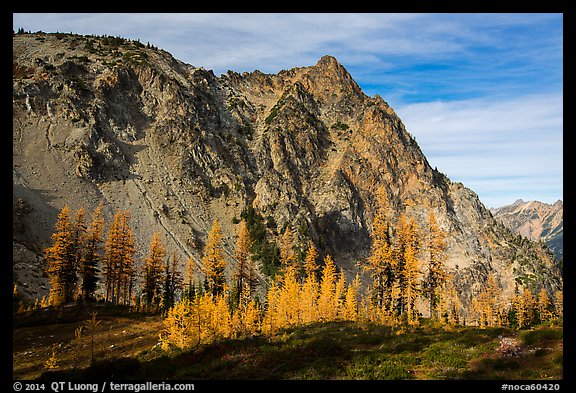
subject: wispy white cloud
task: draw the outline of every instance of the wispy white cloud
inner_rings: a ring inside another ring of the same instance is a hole
[[[256,70],[271,73],[298,66],[313,65],[324,54],[332,54],[344,65],[368,95],[380,94],[400,115],[421,146],[433,166],[477,192],[488,206],[511,202],[516,199],[557,198],[562,195],[562,128],[563,14],[508,13],[504,14],[425,14],[275,13],[241,14],[213,13],[169,14],[13,14],[13,29],[17,29],[115,35],[147,42],[166,50],[179,60],[222,73],[230,69],[239,72]]]
[[[562,196],[563,158],[563,99],[561,94],[542,94],[500,101],[496,101],[485,98],[453,102],[431,102],[406,105],[395,109],[406,126],[414,136],[430,163],[454,181],[459,181],[476,192],[487,206],[499,206],[510,203],[519,198],[553,202]]]

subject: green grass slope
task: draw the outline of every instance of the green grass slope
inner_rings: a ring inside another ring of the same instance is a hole
[[[256,380],[279,379],[304,380],[434,380],[461,379],[554,380],[563,379],[562,327],[537,327],[532,330],[520,331],[504,328],[489,328],[461,327],[448,331],[425,322],[415,331],[398,333],[385,326],[350,322],[319,323],[301,327],[285,329],[273,337],[258,336],[236,340],[224,340],[195,350],[164,352],[156,343],[162,326],[160,317],[103,315],[103,324],[96,337],[96,365],[90,368],[87,344],[80,344],[80,357],[77,345],[72,342],[74,329],[81,323],[75,322],[38,327],[22,327],[14,329],[14,378],[54,380],[92,379],[201,380]],[[45,370],[45,362],[53,353],[57,355],[58,369]]]

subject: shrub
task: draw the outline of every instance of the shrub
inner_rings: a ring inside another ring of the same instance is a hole
[[[562,339],[563,335],[563,330],[560,328],[543,328],[530,331],[523,331],[520,336],[522,342],[526,345],[533,345],[539,343],[547,342]]]
[[[383,358],[380,356],[371,356],[358,359],[350,366],[346,369],[347,376],[353,379],[384,380],[399,380],[412,379],[413,375],[406,369],[402,363],[389,359]]]

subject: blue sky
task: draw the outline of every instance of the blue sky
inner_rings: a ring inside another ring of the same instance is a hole
[[[169,52],[180,61],[212,70],[218,75],[229,70],[240,72],[257,70],[273,74],[282,69],[312,65],[323,55],[329,54],[340,60],[367,95],[379,94],[393,107],[417,141],[432,166],[476,192],[486,207],[497,207],[522,199],[552,203],[563,197],[563,15],[527,13],[485,14],[346,14],[301,13],[287,14],[13,14],[13,29],[23,28],[28,31],[67,32],[82,34],[108,34],[148,42]]]

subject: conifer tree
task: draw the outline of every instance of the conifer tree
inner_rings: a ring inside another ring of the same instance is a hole
[[[516,322],[518,328],[522,328],[528,326],[533,323],[536,303],[530,291],[525,287],[522,293],[516,295],[513,301],[513,307],[515,312]]]
[[[313,277],[316,282],[317,279],[316,275],[318,267],[316,262],[317,256],[318,258],[318,253],[313,242],[310,241],[306,254],[304,262],[304,269],[306,278]]]
[[[431,209],[427,217],[427,240],[425,244],[425,248],[427,252],[427,259],[426,274],[422,285],[423,293],[428,300],[429,314],[431,318],[436,317],[436,307],[438,302],[439,290],[446,278],[446,274],[444,265],[446,260],[445,247],[446,249],[445,235],[439,226]]]
[[[295,265],[288,265],[285,270],[284,274],[281,278],[281,288],[279,296],[278,313],[281,327],[296,325],[301,324],[301,314],[300,310],[302,305],[301,302],[300,286],[297,279],[297,273]]]
[[[163,274],[163,270],[165,262],[166,252],[165,248],[161,241],[159,233],[154,233],[151,242],[149,251],[147,257],[145,258],[144,273],[143,292],[146,305],[149,308],[160,303]]]
[[[316,259],[318,255],[314,243],[310,242],[305,259],[304,267],[305,269],[305,277],[301,292],[301,303],[302,313],[301,317],[303,323],[310,323],[318,320],[318,316],[317,303],[319,287],[318,283],[316,269],[317,271]]]
[[[216,296],[223,293],[226,281],[225,282],[224,271],[226,266],[226,262],[223,255],[222,240],[222,232],[218,220],[215,220],[209,233],[202,260],[202,270],[205,276],[207,288],[205,289],[214,296]]]
[[[542,288],[538,295],[537,304],[538,318],[540,323],[547,323],[552,321],[554,317],[553,309],[553,305],[551,300],[546,289]]]
[[[345,305],[346,285],[344,272],[340,271],[340,272],[336,274],[335,281],[334,294],[333,303],[335,318],[337,318],[343,314]]]
[[[50,305],[60,305],[72,301],[76,282],[76,267],[77,252],[75,242],[75,234],[70,217],[70,210],[68,206],[64,206],[58,215],[52,236],[53,245],[43,251],[48,264],[47,271],[51,283],[50,292]]]
[[[194,281],[195,281],[195,262],[192,256],[188,260],[186,264],[185,276],[184,281],[185,288],[184,293],[184,297],[190,299],[194,297],[196,293],[196,289]]]
[[[447,273],[446,279],[440,289],[438,299],[438,308],[440,315],[440,321],[445,324],[454,325],[458,325],[461,319],[460,312],[462,305],[455,287],[455,272]]]
[[[129,225],[129,212],[118,210],[110,227],[105,247],[103,273],[106,283],[106,301],[118,304],[122,302],[126,305],[131,298],[135,274],[133,255],[135,252],[133,233]]]
[[[232,326],[232,319],[228,304],[229,304],[229,300],[225,294],[219,294],[213,298],[214,303],[211,315],[212,316],[210,329],[213,333],[213,339],[222,338],[231,338],[234,332]]]
[[[358,293],[360,286],[360,279],[357,274],[353,282],[347,286],[345,298],[344,307],[342,314],[343,319],[351,321],[358,321]]]
[[[240,223],[235,251],[235,257],[237,261],[236,270],[233,277],[234,281],[234,294],[235,298],[233,300],[234,308],[240,306],[242,307],[248,304],[255,288],[255,276],[251,253],[252,242],[250,236],[245,220],[243,219]]]
[[[275,280],[273,280],[267,292],[266,301],[266,307],[264,311],[264,315],[262,323],[262,332],[267,335],[274,335],[278,330],[281,327],[280,320],[279,306],[280,290]]]
[[[419,269],[419,261],[417,256],[419,251],[420,243],[418,237],[418,231],[416,223],[413,218],[408,219],[404,213],[399,217],[397,224],[397,238],[393,254],[397,260],[396,273],[397,278],[396,283],[398,287],[397,308],[399,315],[404,315],[408,311],[407,318],[410,323],[417,323],[415,303],[417,298],[420,294],[420,287],[421,273]]]
[[[95,358],[94,347],[95,349],[95,338],[96,330],[99,328],[101,321],[96,319],[97,312],[93,312],[89,314],[91,318],[85,322],[85,326],[88,333],[90,337],[90,351],[91,355],[90,358],[91,366],[94,366],[96,361]]]
[[[371,274],[373,285],[373,299],[377,307],[384,308],[390,312],[392,308],[392,299],[391,295],[394,282],[396,278],[395,274],[397,267],[397,259],[393,256],[392,243],[388,222],[386,214],[387,205],[382,192],[378,193],[378,202],[379,206],[373,221],[372,241],[371,252],[365,268]]]
[[[404,306],[404,313],[406,314],[408,325],[415,326],[419,324],[418,313],[415,303],[420,293],[420,278],[421,274],[419,268],[419,262],[416,256],[416,251],[412,245],[408,245],[405,250],[404,255],[404,269],[401,273],[401,280],[404,280],[404,289],[401,295],[402,303]]]
[[[327,321],[334,320],[336,315],[335,313],[334,304],[336,269],[334,262],[331,256],[327,255],[324,260],[324,264],[320,286],[320,291],[318,299],[318,312],[320,320]]]
[[[242,318],[243,334],[248,335],[255,335],[259,333],[261,328],[261,315],[262,311],[260,307],[256,302],[252,300],[248,304],[242,311]]]
[[[81,260],[84,249],[84,243],[86,236],[87,229],[86,220],[86,212],[85,208],[81,207],[76,212],[74,215],[73,232],[73,238],[75,253],[75,264],[74,262],[76,273],[73,279],[75,286],[77,283],[79,278],[78,273],[80,269]]]
[[[175,303],[177,291],[181,288],[182,282],[181,274],[178,269],[179,262],[180,260],[177,254],[173,253],[169,259],[166,259],[164,270],[164,280],[162,292],[162,307],[163,311],[166,311],[172,307]]]
[[[200,339],[199,329],[198,331],[199,322],[198,315],[196,311],[198,304],[198,299],[193,299],[189,301],[180,302],[168,310],[167,316],[164,320],[164,330],[160,335],[160,340],[163,349],[167,350],[174,346],[181,349],[186,349],[198,344]]]
[[[83,243],[83,252],[81,256],[80,273],[82,280],[81,291],[83,300],[95,300],[95,295],[99,279],[98,275],[100,271],[99,266],[101,259],[100,249],[102,242],[102,233],[104,222],[102,215],[102,203],[93,212],[90,225],[87,230]]]
[[[285,271],[288,266],[296,265],[297,259],[296,254],[294,250],[294,237],[291,229],[287,226],[280,240],[279,251],[280,249],[280,259],[282,266]]]
[[[479,326],[483,327],[492,326],[501,326],[502,322],[501,318],[503,314],[503,307],[501,295],[501,289],[494,274],[490,273],[487,277],[483,287],[477,296],[473,300],[473,311],[475,314]]]
[[[555,317],[560,320],[562,321],[563,319],[563,290],[559,290],[555,292],[554,297],[554,303]]]

